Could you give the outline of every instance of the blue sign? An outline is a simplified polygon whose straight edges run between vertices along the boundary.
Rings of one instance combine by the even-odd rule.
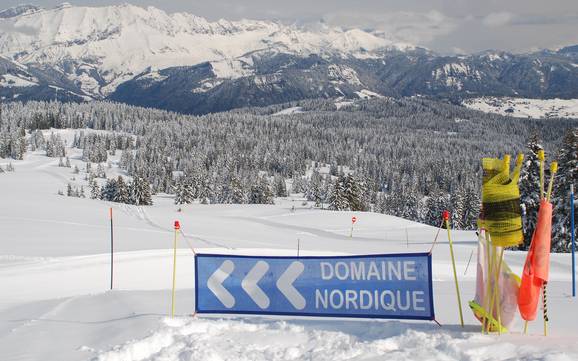
[[[425,253],[377,255],[325,257],[275,257],[198,254],[195,259],[195,307],[197,313],[227,313],[343,317],[434,320],[431,254]]]

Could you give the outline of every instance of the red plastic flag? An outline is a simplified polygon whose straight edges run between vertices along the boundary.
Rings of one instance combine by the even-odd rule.
[[[527,256],[522,275],[522,279],[518,299],[518,307],[523,320],[530,321],[536,319],[541,289],[548,280],[549,274],[549,264],[551,240],[552,204],[546,200],[542,198],[539,210],[537,224],[533,235],[531,244]]]

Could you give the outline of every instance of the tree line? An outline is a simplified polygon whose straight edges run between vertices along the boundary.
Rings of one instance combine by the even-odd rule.
[[[451,209],[454,227],[474,230],[479,209],[481,174],[480,158],[489,156],[496,157],[508,153],[526,152],[526,140],[536,133],[540,134],[540,144],[550,155],[562,154],[572,143],[562,142],[563,135],[578,125],[577,120],[523,120],[483,113],[423,98],[362,100],[338,110],[333,100],[310,100],[261,108],[250,108],[202,116],[192,116],[107,102],[76,104],[49,102],[10,103],[3,105],[0,121],[0,157],[21,158],[26,133],[32,148],[43,149],[51,156],[63,156],[62,140],[52,134],[43,140],[39,130],[51,128],[68,128],[79,129],[73,145],[82,149],[85,161],[101,164],[117,151],[121,151],[119,165],[130,179],[141,179],[149,185],[151,193],[163,192],[175,195],[176,203],[183,204],[195,201],[206,203],[272,203],[275,196],[283,196],[290,192],[304,193],[308,200],[323,208],[376,211],[439,226],[441,209]],[[125,197],[114,196],[113,181],[106,181],[100,193],[102,199],[124,201]],[[300,106],[304,113],[274,116],[281,108]],[[573,167],[571,162],[564,166],[560,155],[560,177]],[[562,205],[562,193],[556,193],[554,200]],[[525,209],[528,214],[533,213],[529,204]],[[555,185],[563,189],[562,181]]]

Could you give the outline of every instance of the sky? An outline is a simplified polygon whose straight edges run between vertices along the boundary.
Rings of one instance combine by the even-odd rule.
[[[381,31],[392,39],[426,47],[443,54],[468,53],[492,49],[520,52],[533,51],[546,48],[551,49],[578,44],[578,0],[212,0],[208,1],[158,0],[136,0],[124,1],[112,0],[96,1],[74,0],[73,5],[101,6],[128,2],[140,6],[153,6],[168,12],[187,12],[213,20],[223,18],[231,20],[246,19],[266,19],[302,23],[322,21],[330,25],[352,28]],[[49,8],[56,6],[63,1],[43,0],[32,0],[27,3]],[[11,7],[27,0],[2,0],[0,7]]]

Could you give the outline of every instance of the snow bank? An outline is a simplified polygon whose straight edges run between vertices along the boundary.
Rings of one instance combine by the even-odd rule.
[[[514,337],[481,336],[473,332],[462,333],[454,329],[441,329],[435,324],[411,324],[392,321],[386,322],[293,320],[221,319],[164,319],[162,328],[141,340],[128,342],[109,351],[100,353],[95,360],[102,361],[171,360],[324,360],[332,361],[345,360],[375,360],[380,359],[403,360],[484,360],[495,359],[570,360],[576,358],[578,354],[569,354],[553,349],[541,350],[533,345],[518,345]]]

